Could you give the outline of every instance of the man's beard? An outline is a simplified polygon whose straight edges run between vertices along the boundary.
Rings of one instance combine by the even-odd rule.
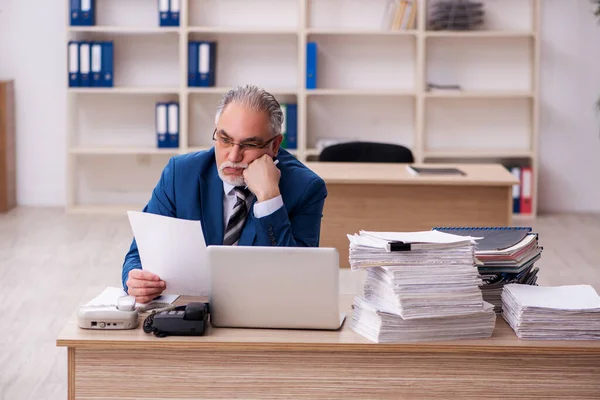
[[[218,174],[221,179],[225,182],[233,186],[245,186],[245,182],[243,176],[243,174],[238,176],[225,174],[224,169],[227,168],[241,168],[246,169],[248,166],[248,164],[240,163],[234,163],[226,161],[219,166],[218,170]]]

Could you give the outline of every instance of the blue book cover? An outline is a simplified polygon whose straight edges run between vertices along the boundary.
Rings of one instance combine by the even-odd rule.
[[[216,80],[216,48],[217,50],[216,42],[202,41],[199,42],[198,73],[198,86],[203,87],[214,87]]]
[[[95,0],[81,0],[80,22],[82,26],[95,26]]]
[[[77,26],[81,25],[80,12],[81,14],[81,0],[70,0],[70,25],[73,26]]]
[[[169,17],[169,26],[178,27],[180,24],[180,0],[170,0]]]
[[[286,121],[285,120],[286,130],[286,149],[297,149],[297,104],[287,104]]]
[[[306,89],[317,89],[317,51],[318,47],[316,42],[307,42],[307,53],[306,76]]]
[[[188,86],[193,87],[198,86],[198,42],[189,42],[188,45]]]
[[[69,87],[80,87],[80,76],[79,47],[79,42],[75,41],[70,41],[68,44],[68,61]]]
[[[91,87],[102,87],[103,85],[102,65],[103,57],[103,46],[101,42],[90,42],[91,50]]]
[[[80,82],[80,87],[91,87],[91,42],[79,42],[79,60]]]
[[[168,0],[158,0],[159,22],[159,26],[164,27],[170,26],[170,11],[169,13],[170,5],[170,1]]]
[[[156,126],[157,148],[169,148],[168,137],[168,103],[160,102],[156,104],[156,118],[155,122]]]
[[[114,87],[114,45],[112,41],[108,41],[106,42],[102,42],[102,76],[101,87]]]

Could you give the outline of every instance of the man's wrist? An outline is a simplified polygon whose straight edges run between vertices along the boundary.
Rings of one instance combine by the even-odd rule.
[[[274,198],[280,196],[280,192],[278,187],[275,188],[270,190],[263,191],[256,193],[258,203],[259,202],[263,202]]]

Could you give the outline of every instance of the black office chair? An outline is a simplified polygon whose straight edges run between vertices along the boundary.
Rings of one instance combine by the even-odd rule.
[[[414,158],[410,149],[400,145],[374,142],[362,142],[356,141],[337,144],[324,148],[319,156],[319,161],[324,162],[361,162],[384,163],[414,163]]]

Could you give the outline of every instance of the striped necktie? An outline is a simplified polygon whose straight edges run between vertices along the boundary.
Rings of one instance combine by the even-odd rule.
[[[223,242],[224,245],[235,245],[238,241],[248,214],[248,208],[246,202],[246,200],[250,194],[249,190],[242,187],[235,187],[234,189],[236,194],[237,200],[234,206],[232,215],[230,217],[226,229]]]

